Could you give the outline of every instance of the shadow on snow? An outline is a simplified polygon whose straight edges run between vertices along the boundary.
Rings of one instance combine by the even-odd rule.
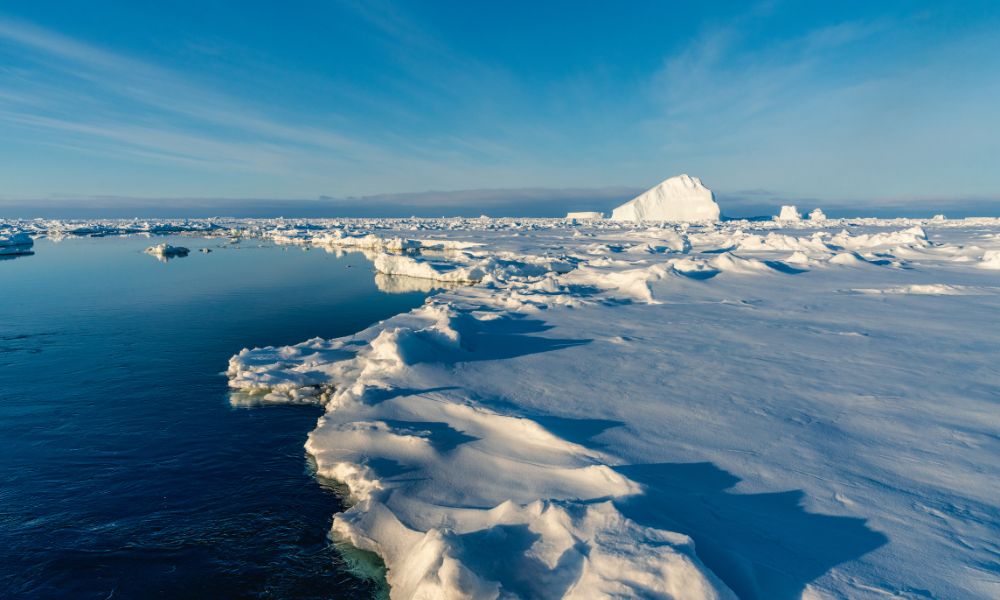
[[[858,558],[888,542],[886,536],[867,527],[864,519],[806,512],[802,505],[804,493],[798,490],[774,493],[742,494],[727,491],[741,480],[709,462],[644,464],[616,467],[618,472],[646,487],[646,493],[615,502],[623,514],[642,525],[685,533],[695,540],[697,556],[741,598],[779,600],[800,598],[807,584],[841,563]]]

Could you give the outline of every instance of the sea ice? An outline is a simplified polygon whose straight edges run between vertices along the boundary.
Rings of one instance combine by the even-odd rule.
[[[731,221],[707,226],[627,226],[599,221],[580,227],[561,220],[476,220],[365,221],[381,237],[419,240],[408,250],[372,254],[380,272],[416,272],[432,278],[476,270],[479,283],[439,293],[422,307],[332,344],[351,349],[344,357],[317,355],[314,341],[284,349],[245,350],[230,363],[231,386],[257,394],[301,393],[324,404],[327,411],[306,443],[320,474],[345,482],[354,505],[334,518],[334,538],[384,557],[393,597],[671,597],[885,597],[918,589],[937,597],[997,597],[990,546],[1000,531],[992,482],[1000,475],[993,442],[1000,434],[992,391],[1000,385],[989,349],[1000,342],[996,328],[984,327],[1000,308],[1000,287],[986,266],[998,262],[1000,219],[963,221],[834,219],[802,226],[770,222]],[[480,243],[471,250],[423,253],[426,239]]]
[[[1000,299],[1000,219],[849,219],[642,224],[603,220],[457,219],[294,219],[137,222],[0,221],[0,230],[38,237],[181,230],[234,239],[253,238],[363,252],[378,266],[377,282],[389,289],[436,287],[442,278],[453,283],[418,308],[340,340],[312,339],[293,346],[246,349],[231,358],[227,373],[235,402],[315,402],[326,410],[305,444],[320,475],[342,481],[352,504],[332,522],[333,539],[380,555],[394,598],[771,598],[1000,597],[995,549],[1000,533],[997,391]]]

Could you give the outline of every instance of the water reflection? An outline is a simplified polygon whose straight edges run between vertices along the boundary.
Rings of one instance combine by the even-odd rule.
[[[15,253],[0,252],[0,261],[6,261],[29,256],[33,256],[35,254],[34,251],[26,251]]]
[[[290,404],[297,405],[322,405],[326,397],[323,392],[327,390],[316,390],[315,396],[300,392],[294,395],[272,393],[274,392],[258,393],[249,392],[242,390],[229,391],[229,404],[235,408],[253,408],[265,406]]]
[[[391,275],[380,273],[375,273],[375,284],[380,291],[387,293],[406,293],[417,292],[428,293],[441,290],[457,289],[463,285],[459,283],[441,281],[402,275]]]

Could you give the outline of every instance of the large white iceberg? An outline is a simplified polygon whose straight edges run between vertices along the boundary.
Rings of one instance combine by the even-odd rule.
[[[705,187],[699,178],[683,174],[670,178],[613,210],[611,219],[617,221],[668,221],[679,222],[702,221],[718,221],[720,214],[720,209],[714,198],[712,191]]]

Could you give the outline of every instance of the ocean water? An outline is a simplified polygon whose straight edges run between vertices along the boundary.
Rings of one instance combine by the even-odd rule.
[[[422,303],[425,292],[383,293],[376,287],[370,263],[358,254],[335,255],[267,244],[185,237],[111,237],[36,241],[35,255],[0,262],[0,598],[358,598],[372,595],[371,585],[353,577],[326,537],[333,513],[342,508],[336,493],[315,480],[302,445],[321,411],[311,406],[234,407],[229,403],[225,375],[228,358],[243,347],[295,343],[314,336],[341,337]],[[192,254],[163,263],[141,250],[161,242],[190,247]]]

